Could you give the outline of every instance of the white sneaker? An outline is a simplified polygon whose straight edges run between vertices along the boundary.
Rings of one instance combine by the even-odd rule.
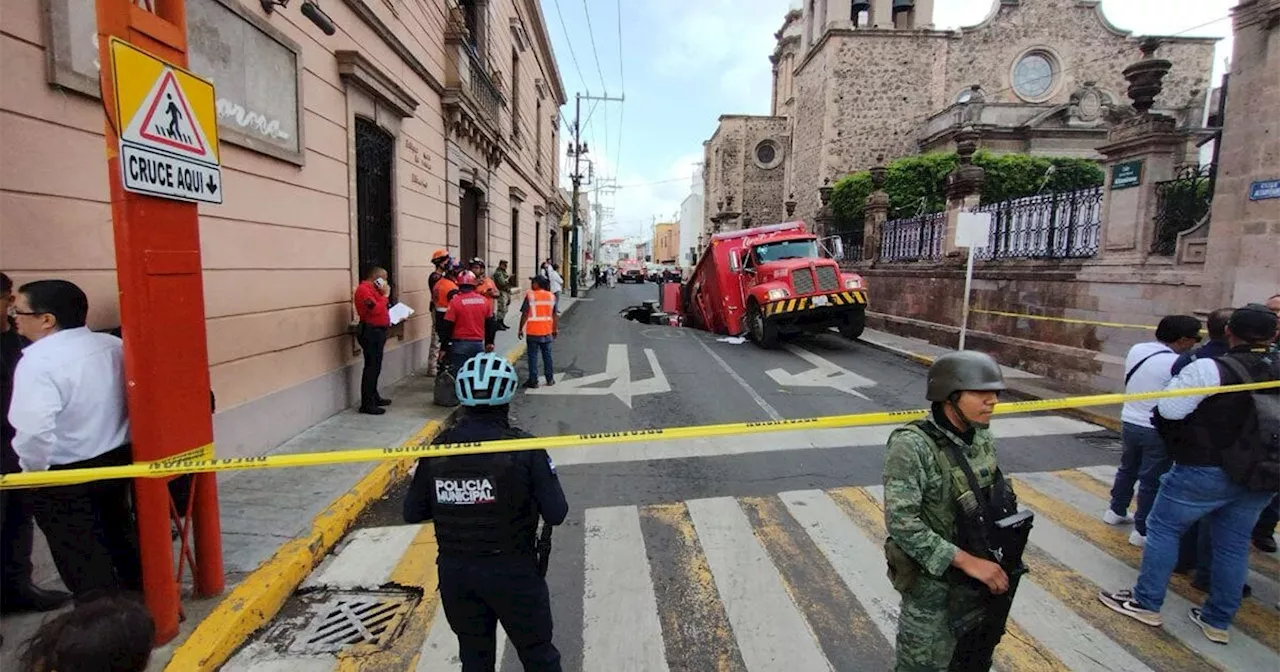
[[[1135,530],[1130,533],[1128,541],[1132,545],[1141,548],[1145,546],[1145,536]]]
[[[1107,509],[1102,518],[1105,523],[1109,525],[1114,525],[1129,524],[1133,522],[1133,517],[1127,513],[1123,516],[1115,513],[1111,510]]]

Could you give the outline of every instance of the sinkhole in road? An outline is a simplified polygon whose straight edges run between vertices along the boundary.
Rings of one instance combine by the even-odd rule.
[[[624,308],[618,313],[623,319],[649,325],[670,325],[671,316],[660,309],[657,301],[650,300],[638,305]]]
[[[298,595],[295,603],[264,636],[263,640],[279,651],[296,654],[336,653],[355,646],[372,651],[386,648],[398,633],[407,615],[422,597],[418,592],[402,589],[335,591],[326,590]]]

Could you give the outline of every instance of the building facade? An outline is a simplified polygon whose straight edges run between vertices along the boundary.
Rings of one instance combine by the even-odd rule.
[[[980,146],[992,151],[1095,158],[1111,127],[1129,114],[1122,70],[1138,53],[1140,39],[1108,22],[1098,0],[993,0],[989,15],[977,25],[944,31],[932,29],[932,0],[896,1],[811,0],[785,15],[771,59],[773,68],[772,117],[724,116],[705,148],[709,168],[706,174],[707,228],[714,229],[713,217],[723,214],[719,227],[740,228],[744,212],[758,222],[765,211],[773,219],[793,193],[797,218],[811,222],[820,205],[818,188],[849,173],[871,167],[881,155],[887,160],[920,152],[953,150],[955,134],[968,125],[981,132]],[[1183,128],[1203,126],[1215,38],[1162,37],[1158,56],[1174,63],[1155,108],[1176,119]],[[775,169],[761,169],[762,157],[777,160]],[[1187,151],[1194,162],[1193,141]]]
[[[660,222],[655,225],[652,245],[654,262],[662,264],[676,264],[679,256],[680,222]]]
[[[268,12],[251,0],[186,0],[191,70],[215,81],[225,196],[222,206],[199,206],[210,375],[219,408],[214,423],[218,456],[256,455],[354,402],[359,375],[359,352],[352,335],[352,289],[370,264],[388,268],[395,298],[417,309],[417,314],[393,330],[381,381],[391,383],[425,364],[431,327],[426,286],[432,249],[446,247],[458,258],[508,259],[518,277],[530,276],[563,209],[557,194],[559,109],[566,99],[538,1],[333,0],[324,5],[338,32],[330,37],[302,18],[296,5]],[[0,102],[0,266],[18,282],[59,276],[79,283],[91,297],[90,327],[109,328],[119,324],[113,238],[99,93],[94,4],[83,0],[33,0],[7,3],[0,17],[0,64],[5,82]]]
[[[683,267],[692,267],[701,252],[703,230],[702,225],[705,216],[704,209],[704,199],[701,192],[702,186],[700,182],[693,187],[693,192],[685,198],[681,205],[679,227],[680,232],[679,241],[679,254],[677,264]]]

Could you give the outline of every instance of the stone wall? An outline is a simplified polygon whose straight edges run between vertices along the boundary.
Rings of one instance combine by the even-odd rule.
[[[749,214],[755,224],[781,222],[785,214],[783,203],[786,197],[784,163],[790,155],[791,145],[788,120],[782,117],[727,115],[721,117],[717,131],[704,146],[704,160],[709,168],[704,174],[704,219],[709,223],[711,217],[718,213],[718,203],[724,203],[732,196],[732,211]],[[777,158],[770,164],[762,165],[757,156],[757,147],[764,141],[771,141]],[[724,224],[726,229],[741,226],[741,220]]]
[[[796,219],[812,221],[820,206],[816,189],[821,183],[820,166],[824,152],[828,87],[828,54],[822,50],[810,54],[795,75],[795,103],[791,111],[791,126],[792,148],[788,161],[787,192],[794,193],[797,202]]]
[[[1168,314],[1192,314],[1207,307],[1198,303],[1202,274],[1197,270],[1169,268],[1151,269],[1105,266],[1097,262],[998,261],[976,264],[971,308],[1088,321],[1152,326]],[[1130,346],[1153,338],[1153,331],[972,313],[969,322],[968,347],[989,351],[1006,364],[1096,390],[1115,390],[1123,385],[1123,358]],[[856,268],[867,281],[871,292],[871,326],[955,348],[963,308],[964,268],[958,263],[921,262]]]

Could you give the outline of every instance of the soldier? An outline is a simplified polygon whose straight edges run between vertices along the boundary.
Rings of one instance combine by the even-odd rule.
[[[1020,533],[1029,533],[1029,512],[1011,523],[1005,516],[1017,511],[1011,490],[997,466],[993,438],[987,427],[999,393],[1006,388],[999,365],[987,354],[964,350],[939,357],[929,369],[926,398],[933,403],[930,416],[897,429],[888,440],[884,473],[885,519],[889,537],[885,547],[890,579],[902,596],[897,637],[895,671],[989,670],[991,653],[1002,634],[1010,600],[1021,568],[1021,546],[1005,544],[998,535],[1012,523]],[[1005,558],[1004,567],[991,559],[995,556]]]

